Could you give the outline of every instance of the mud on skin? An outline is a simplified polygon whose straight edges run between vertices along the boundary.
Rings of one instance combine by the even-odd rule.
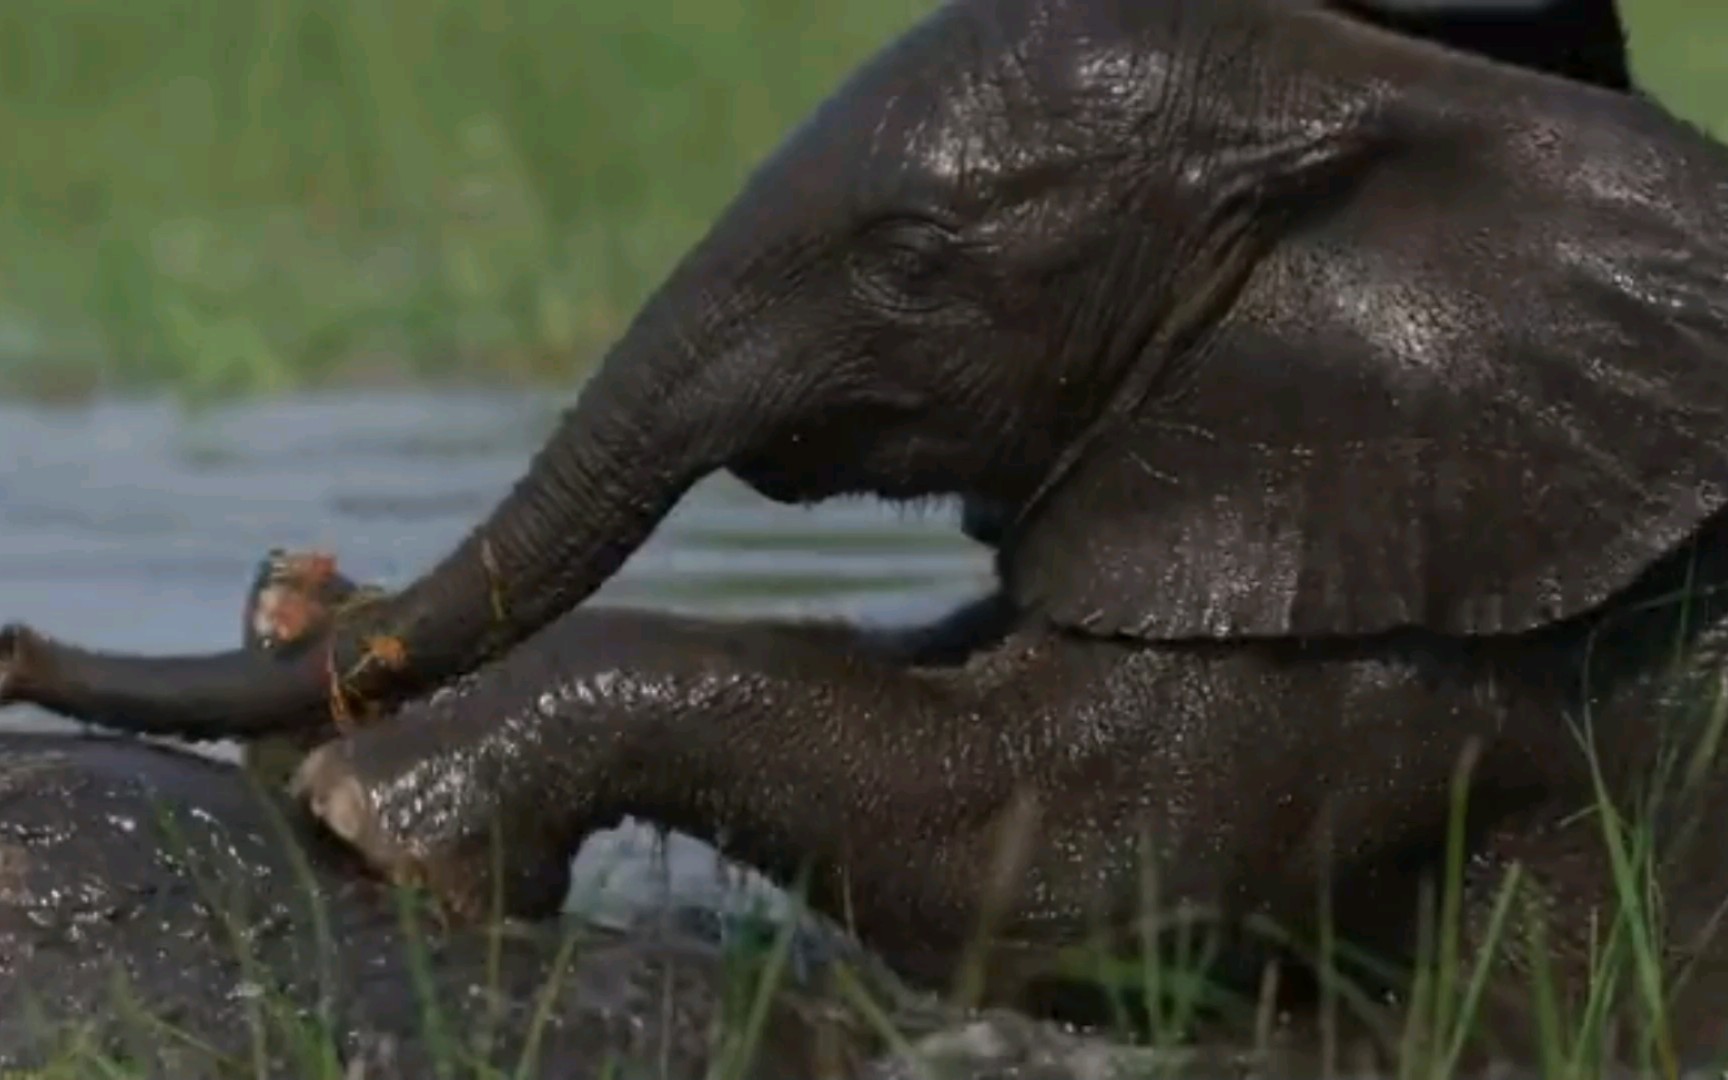
[[[1145,901],[1139,855],[1149,853],[1162,898],[1234,926],[1262,917],[1311,937],[1321,894],[1346,937],[1406,949],[1416,883],[1441,846],[1459,757],[1474,747],[1472,853],[1519,852],[1561,882],[1549,910],[1564,990],[1576,994],[1606,875],[1582,852],[1548,863],[1542,854],[1595,791],[1576,732],[1588,725],[1616,800],[1631,798],[1659,754],[1672,679],[1716,685],[1728,566],[1728,151],[1622,88],[1623,68],[1591,86],[1443,49],[1304,0],[953,0],[887,46],[786,139],[646,305],[520,482],[489,519],[427,575],[283,649],[170,659],[98,655],[14,629],[5,692],[117,728],[211,738],[378,722],[317,750],[299,772],[305,800],[381,872],[431,884],[459,913],[476,910],[493,823],[511,837],[502,884],[515,911],[547,913],[561,895],[569,852],[592,829],[630,813],[704,837],[785,881],[809,865],[814,900],[916,978],[943,981],[983,921],[1011,974],[1101,923],[1129,938]],[[1000,588],[939,626],[888,635],[769,622],[736,624],[580,608],[700,478],[724,468],[775,500],[958,495],[971,531],[997,547]],[[1675,908],[1710,912],[1722,893],[1708,857],[1676,862]],[[1678,1034],[1693,1049],[1714,1045],[1716,1020],[1696,1013]]]

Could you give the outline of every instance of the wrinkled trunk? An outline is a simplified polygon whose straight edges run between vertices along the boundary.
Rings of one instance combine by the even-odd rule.
[[[252,735],[336,722],[396,704],[493,657],[579,603],[612,575],[698,479],[724,464],[755,418],[725,417],[686,335],[651,308],[617,346],[510,494],[450,555],[399,594],[344,614],[332,634],[278,654],[244,650],[196,657],[152,657],[93,653],[13,628],[0,635],[0,700],[31,701],[65,715],[124,730],[206,738]],[[677,311],[662,298],[655,309]]]

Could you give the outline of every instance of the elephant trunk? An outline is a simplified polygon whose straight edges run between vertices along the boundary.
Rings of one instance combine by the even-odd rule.
[[[158,657],[96,653],[49,640],[17,625],[0,631],[0,701],[30,701],[70,717],[128,731],[201,739],[253,736],[344,721],[391,707],[493,657],[578,604],[614,573],[699,478],[723,465],[750,425],[712,416],[718,396],[704,392],[703,360],[688,346],[693,337],[646,311],[603,364],[520,481],[486,520],[432,570],[397,594],[341,613],[330,633],[278,653],[246,650],[192,657]]]
[[[716,444],[697,415],[703,404],[688,402],[693,356],[666,363],[666,350],[649,359],[627,345],[595,377],[513,489],[488,518],[428,574],[376,609],[362,609],[337,641],[346,690],[359,698],[387,702],[471,668],[510,647],[583,601],[615,573],[698,479],[720,466],[730,448]]]

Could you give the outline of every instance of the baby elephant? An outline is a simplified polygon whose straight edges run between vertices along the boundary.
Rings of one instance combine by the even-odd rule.
[[[1293,948],[1338,931],[1402,955],[1449,833],[1486,858],[1593,810],[1610,826],[1698,725],[1663,732],[1673,689],[1716,685],[1728,564],[1728,150],[1637,96],[1433,44],[1319,0],[951,0],[881,49],[785,140],[644,306],[519,484],[458,548],[402,591],[342,605],[327,626],[276,649],[172,658],[96,655],[15,626],[0,641],[0,693],[123,729],[205,737],[335,729],[347,736],[307,759],[298,787],[327,823],[391,876],[428,882],[462,911],[497,884],[517,911],[550,911],[580,837],[627,814],[695,833],[790,883],[917,977],[945,980],[978,958],[1007,987],[1100,938],[1115,952],[1163,942],[1194,921],[1227,928],[1219,963],[1258,956],[1239,937],[1274,925]],[[725,469],[777,501],[957,496],[996,551],[999,589],[939,624],[899,635],[768,621],[741,624],[580,608],[700,479]],[[1559,888],[1517,911],[1551,927],[1564,991],[1577,983],[1600,890]],[[497,878],[483,856],[495,822],[510,837]],[[1685,775],[1707,782],[1714,762],[1697,752]]]

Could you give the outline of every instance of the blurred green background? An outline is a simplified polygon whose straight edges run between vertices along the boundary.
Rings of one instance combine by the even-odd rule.
[[[642,297],[703,229],[753,164],[848,68],[927,7],[928,0],[10,0],[0,10],[0,390],[59,396],[169,385],[191,401],[348,381],[572,379],[619,331]],[[1640,77],[1678,112],[1728,134],[1728,7],[1689,0],[1625,0]]]

